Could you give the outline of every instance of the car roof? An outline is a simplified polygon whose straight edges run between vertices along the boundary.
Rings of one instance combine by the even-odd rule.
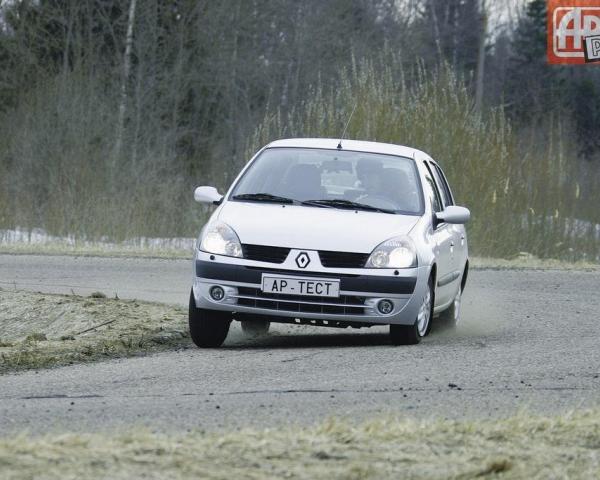
[[[343,139],[342,144],[342,150],[394,155],[412,158],[417,158],[418,153],[425,157],[429,158],[429,155],[417,149],[400,145],[385,143]],[[340,141],[339,139],[323,138],[290,138],[273,141],[264,148],[279,148],[283,147],[294,148],[310,148],[327,149],[336,150]]]

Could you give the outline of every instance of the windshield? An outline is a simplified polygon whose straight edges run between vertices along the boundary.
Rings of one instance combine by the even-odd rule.
[[[293,148],[273,148],[264,150],[244,174],[235,187],[230,197],[235,201],[260,201],[303,202],[319,200],[314,206],[327,206],[333,208],[357,208],[361,205],[395,213],[419,215],[423,212],[422,196],[415,163],[412,159],[396,156],[351,151]]]

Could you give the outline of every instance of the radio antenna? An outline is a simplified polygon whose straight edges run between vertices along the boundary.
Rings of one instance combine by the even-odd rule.
[[[341,150],[342,148],[342,142],[345,136],[347,129],[352,118],[357,107],[357,103],[356,102],[351,113],[347,121],[343,131],[339,142],[336,149]]]

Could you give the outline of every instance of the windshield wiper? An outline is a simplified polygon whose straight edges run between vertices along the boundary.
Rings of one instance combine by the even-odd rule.
[[[335,208],[348,209],[352,209],[378,212],[395,214],[395,210],[381,208],[370,205],[352,201],[344,199],[319,199],[317,200],[309,200],[301,202],[303,205],[326,206]]]
[[[271,202],[276,203],[293,204],[298,202],[293,199],[270,194],[268,193],[248,193],[246,194],[241,194],[231,197],[235,200],[243,200],[259,202]]]

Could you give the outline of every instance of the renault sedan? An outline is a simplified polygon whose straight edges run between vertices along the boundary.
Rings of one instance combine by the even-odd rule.
[[[200,347],[219,347],[226,339],[232,320],[241,321],[243,330],[254,334],[267,332],[271,322],[359,328],[375,325],[389,325],[390,338],[393,344],[417,344],[429,333],[434,316],[450,325],[455,325],[460,317],[461,296],[466,284],[469,262],[465,224],[470,218],[469,209],[455,205],[453,194],[440,165],[424,152],[404,146],[362,141],[323,139],[288,139],[273,142],[262,149],[248,162],[224,196],[213,187],[197,187],[194,200],[218,206],[199,235],[194,262],[195,276],[189,302],[189,323],[192,340]]]

